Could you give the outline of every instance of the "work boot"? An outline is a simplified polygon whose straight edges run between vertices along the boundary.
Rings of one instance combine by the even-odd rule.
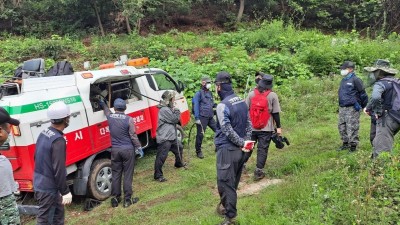
[[[348,143],[344,142],[343,145],[338,148],[337,151],[348,150],[350,147]]]
[[[180,168],[188,166],[187,165],[187,163],[185,162],[183,163],[175,163],[175,165],[174,165],[176,168]]]
[[[236,218],[231,218],[225,217],[224,221],[221,223],[219,224],[222,225],[232,225],[236,224]]]
[[[226,211],[226,210],[224,206],[223,206],[221,202],[219,203],[218,204],[216,210],[217,214],[223,217],[224,215],[225,217]]]
[[[264,178],[265,176],[265,174],[263,170],[258,168],[256,168],[256,170],[254,172],[254,181],[258,181]]]
[[[139,199],[140,198],[136,197],[132,199],[125,199],[124,202],[124,208],[126,208],[132,205],[133,204],[137,203],[139,200]]]
[[[203,153],[201,151],[196,153],[198,158],[203,159],[204,157]]]
[[[119,197],[113,197],[111,200],[111,205],[113,208],[118,207],[119,202],[121,202],[121,198]]]
[[[353,152],[357,151],[357,145],[350,145],[349,153],[350,151],[350,153]]]

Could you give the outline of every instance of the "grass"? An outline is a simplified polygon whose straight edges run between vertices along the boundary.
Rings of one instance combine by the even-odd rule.
[[[336,148],[341,144],[337,128],[337,119],[335,95],[339,78],[321,80],[317,79],[292,83],[292,92],[285,91],[285,87],[277,87],[276,91],[280,94],[282,102],[282,119],[284,134],[291,141],[291,145],[279,150],[271,145],[266,170],[268,179],[277,178],[284,179],[282,183],[270,186],[256,194],[238,198],[238,221],[243,224],[396,224],[399,219],[396,200],[390,202],[383,207],[377,207],[385,202],[377,195],[367,194],[375,191],[371,186],[379,184],[369,175],[374,165],[369,158],[371,151],[369,140],[369,118],[361,114],[360,143],[357,153],[337,152]],[[81,211],[83,206],[77,199],[74,204],[67,207],[66,224],[218,224],[222,219],[214,212],[219,199],[216,187],[215,153],[211,138],[207,138],[204,145],[205,158],[202,160],[195,158],[194,148],[191,147],[188,170],[173,168],[174,158],[171,153],[164,166],[164,172],[168,182],[160,183],[153,181],[153,167],[155,156],[155,150],[149,150],[143,159],[139,160],[136,167],[133,186],[135,194],[141,199],[138,203],[126,209],[122,207],[111,208],[109,199],[89,213]],[[248,174],[243,176],[247,183],[254,183],[251,179],[255,164],[255,153],[248,163]],[[398,170],[393,169],[394,176],[398,176]],[[301,107],[293,108],[293,104]],[[185,152],[187,157],[188,151],[186,147]],[[209,130],[207,136],[213,133]]]

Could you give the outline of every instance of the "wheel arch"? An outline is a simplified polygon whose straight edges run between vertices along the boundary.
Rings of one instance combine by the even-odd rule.
[[[89,157],[82,161],[82,162],[78,163],[78,169],[75,174],[75,176],[73,182],[73,193],[76,195],[87,195],[88,191],[88,182],[91,169],[93,162],[98,159],[108,158],[110,159],[111,158],[111,154],[110,149],[105,149],[104,151],[100,152]]]

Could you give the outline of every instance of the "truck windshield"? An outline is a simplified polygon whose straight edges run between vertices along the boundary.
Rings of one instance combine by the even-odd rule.
[[[176,88],[175,84],[171,78],[170,77],[163,74],[154,74],[153,76],[157,84],[159,90],[176,90]]]

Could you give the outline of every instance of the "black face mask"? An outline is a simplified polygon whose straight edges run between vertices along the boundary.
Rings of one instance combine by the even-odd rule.
[[[69,119],[67,118],[65,118],[64,121],[65,128],[67,128],[69,125]]]
[[[261,79],[260,78],[256,78],[255,81],[256,84],[258,84]]]

